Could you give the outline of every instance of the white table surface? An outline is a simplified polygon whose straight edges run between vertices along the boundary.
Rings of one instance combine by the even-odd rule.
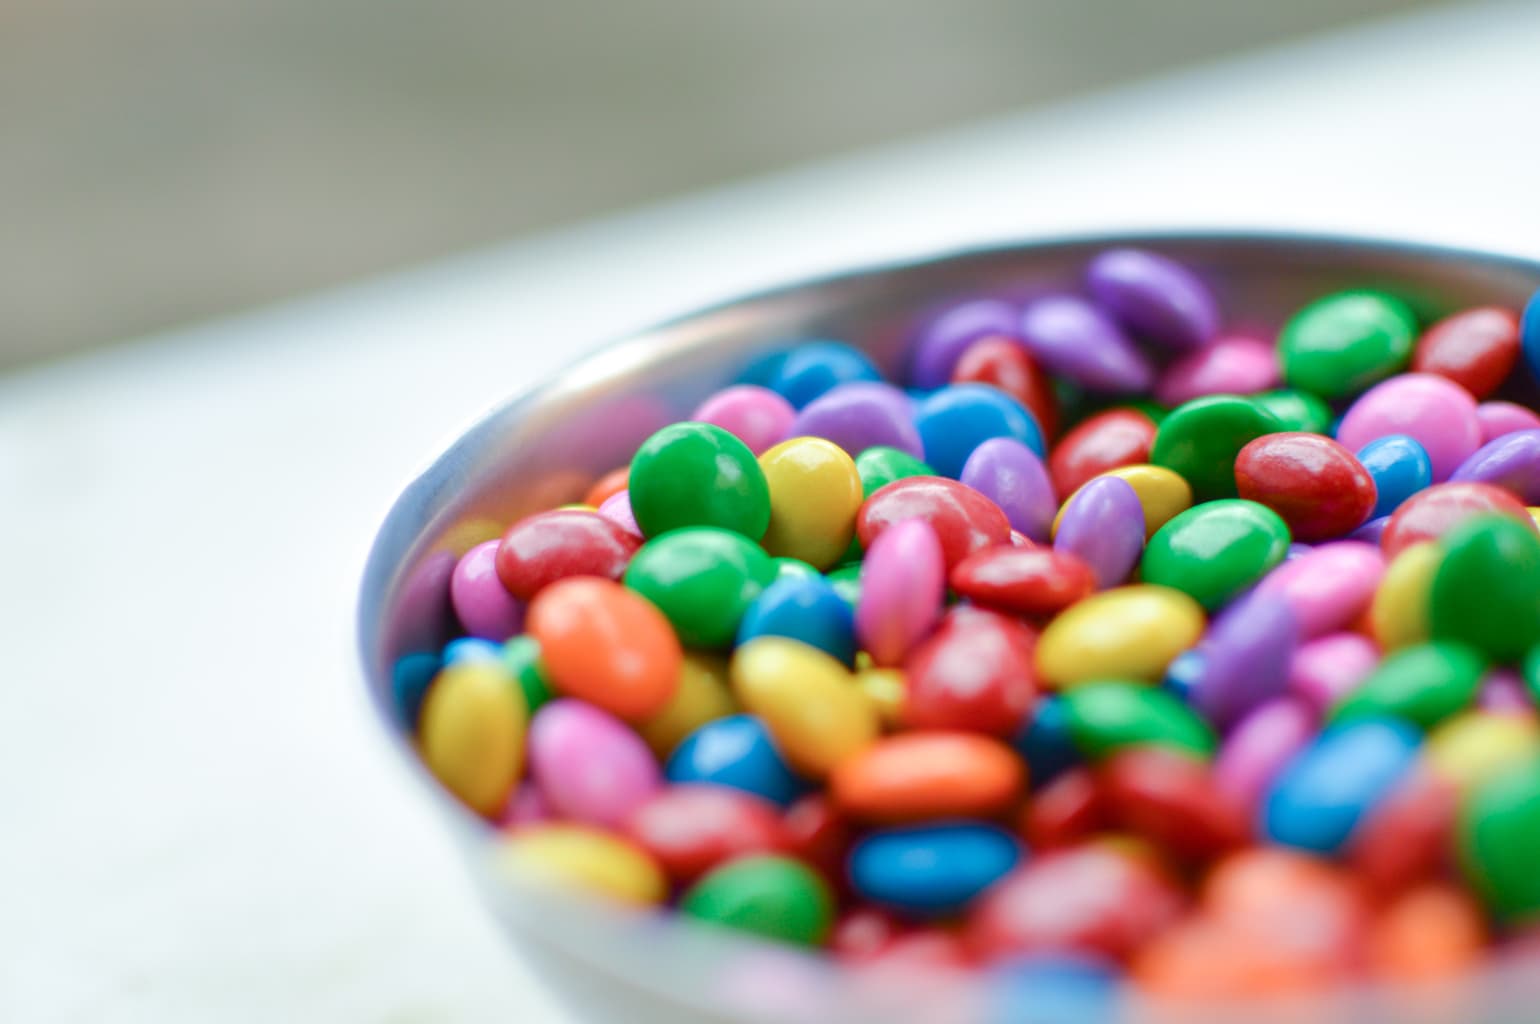
[[[5,707],[0,745],[0,1020],[317,1021],[561,1020],[560,1012],[481,914],[432,810],[375,734],[351,658],[353,592],[368,540],[399,486],[480,412],[587,347],[664,315],[787,276],[986,239],[1078,229],[1220,225],[1359,231],[1540,253],[1540,5],[1511,5],[1448,10],[1292,47],[580,227],[361,287],[0,380],[0,685]]]

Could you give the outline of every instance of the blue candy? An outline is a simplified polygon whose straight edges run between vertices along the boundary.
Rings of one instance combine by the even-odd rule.
[[[443,653],[443,664],[448,665],[463,661],[480,660],[502,661],[502,645],[488,640],[472,637],[463,637],[450,641],[445,647]]]
[[[992,386],[972,383],[942,387],[919,402],[916,409],[916,424],[922,440],[925,462],[943,476],[957,480],[970,454],[984,441],[997,437],[1012,437],[1029,447],[1041,458],[1045,455],[1043,435],[1034,418],[1019,402]]]
[[[1037,702],[1025,726],[1011,742],[1014,747],[1028,763],[1028,776],[1031,787],[1035,789],[1045,785],[1062,772],[1081,763],[1081,757],[1071,735],[1068,712],[1062,700],[1056,695],[1046,695]]]
[[[791,638],[824,651],[848,665],[853,664],[857,648],[852,608],[824,578],[816,577],[780,579],[764,590],[748,609],[740,623],[736,644],[741,645],[758,636],[777,636]]]
[[[395,662],[392,672],[391,689],[399,719],[409,728],[415,730],[426,693],[433,679],[442,668],[442,661],[436,653],[423,652],[405,655]]]
[[[829,341],[804,342],[786,354],[785,358],[769,370],[765,385],[783,396],[790,404],[799,409],[839,384],[861,381],[883,381],[882,374],[866,355],[848,344]]]
[[[1196,647],[1180,653],[1169,663],[1162,681],[1162,687],[1173,695],[1185,702],[1189,702],[1190,696],[1194,689],[1203,679],[1207,666],[1207,660],[1203,652]]]
[[[1271,842],[1324,854],[1335,853],[1349,840],[1357,825],[1402,779],[1417,757],[1421,736],[1413,726],[1396,719],[1364,719],[1326,730],[1284,766],[1267,793],[1261,810],[1260,830]]]
[[[1120,975],[1115,965],[1085,954],[1063,953],[1038,953],[1010,960],[992,969],[988,975],[989,1011],[985,1019],[993,1024],[1102,1024],[1114,1020],[1119,995]]]
[[[1373,479],[1377,489],[1377,502],[1371,514],[1370,519],[1392,514],[1407,498],[1432,484],[1432,468],[1428,453],[1418,441],[1407,435],[1394,434],[1382,437],[1368,443],[1356,453],[1358,459]]]
[[[665,770],[666,777],[670,783],[708,783],[736,788],[759,796],[783,806],[789,804],[804,792],[806,785],[788,767],[761,721],[753,716],[740,714],[715,720],[700,727],[683,740],[669,757]]]
[[[854,846],[847,866],[852,888],[865,899],[895,911],[921,917],[944,916],[961,910],[976,896],[1011,870],[1023,858],[1023,847],[1015,837],[997,826],[967,821],[892,828],[873,832]]]
[[[1535,377],[1540,379],[1540,291],[1536,291],[1527,304],[1522,315],[1520,331],[1522,350],[1526,361]]]

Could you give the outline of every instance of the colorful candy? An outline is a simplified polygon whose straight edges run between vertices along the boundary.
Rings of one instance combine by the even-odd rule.
[[[1243,447],[1233,462],[1239,497],[1267,506],[1280,515],[1297,541],[1312,542],[1339,537],[1352,531],[1369,519],[1377,499],[1376,482],[1366,468],[1341,444],[1318,435],[1302,432],[1285,432],[1261,436]]]

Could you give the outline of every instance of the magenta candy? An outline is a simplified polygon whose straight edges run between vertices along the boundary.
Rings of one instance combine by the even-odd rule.
[[[928,390],[938,388],[948,383],[959,359],[968,346],[982,337],[994,335],[1014,336],[1019,328],[1017,309],[1006,302],[990,299],[981,299],[963,303],[946,311],[925,327],[918,336],[911,368],[910,383],[915,387]]]
[[[1052,484],[1043,462],[1030,447],[1013,438],[999,437],[984,441],[969,456],[960,473],[960,482],[973,488],[992,500],[1004,511],[1013,529],[1035,541],[1046,541],[1058,507]]]
[[[855,615],[856,631],[861,646],[879,666],[900,665],[909,651],[933,631],[940,617],[945,596],[946,575],[942,546],[933,528],[923,520],[907,519],[887,527],[869,546],[861,569],[860,596]]]
[[[500,643],[523,630],[524,604],[507,591],[496,571],[496,556],[500,540],[489,540],[473,547],[456,564],[450,579],[450,599],[455,613],[468,635]]]
[[[1501,436],[1484,445],[1462,464],[1451,477],[1451,481],[1470,481],[1494,484],[1512,492],[1528,505],[1540,504],[1540,429],[1517,431]]]
[[[1166,257],[1139,249],[1112,249],[1099,254],[1089,265],[1086,276],[1087,287],[1097,304],[1138,337],[1173,349],[1186,350],[1206,345],[1218,330],[1219,316],[1216,300],[1206,284],[1186,267]]]
[[[1482,443],[1488,443],[1503,435],[1523,430],[1540,429],[1540,414],[1515,403],[1503,401],[1490,401],[1478,404],[1476,413],[1481,429]]]
[[[1125,581],[1139,560],[1144,548],[1145,534],[1142,504],[1132,486],[1119,477],[1103,476],[1092,480],[1079,490],[1065,506],[1053,544],[1055,549],[1076,555],[1091,568],[1099,590],[1114,587]]]
[[[791,436],[788,431],[797,412],[788,401],[774,390],[754,385],[737,385],[718,392],[706,399],[690,416],[691,420],[713,424],[734,435],[758,455]]]
[[[556,817],[555,812],[541,792],[538,786],[530,782],[525,782],[515,789],[501,813],[497,816],[495,823],[499,828],[509,829],[549,821]]]
[[[900,390],[890,385],[874,382],[855,382],[836,386],[803,407],[792,422],[789,437],[818,437],[831,441],[853,457],[871,447],[886,446],[898,449],[918,458],[923,458],[922,442],[914,422],[911,400]]]
[[[1518,672],[1508,668],[1495,668],[1483,680],[1477,703],[1482,710],[1500,713],[1511,713],[1534,714],[1535,707]]]
[[[1049,371],[1069,378],[1088,390],[1096,392],[1123,393],[1149,390],[1154,378],[1153,366],[1115,322],[1089,302],[1074,296],[1051,296],[1034,301],[1023,313],[1020,328],[1022,340],[1027,349]]]
[[[1482,443],[1475,401],[1465,389],[1444,377],[1431,374],[1408,373],[1397,376],[1376,385],[1357,399],[1343,417],[1337,431],[1337,441],[1352,451],[1361,450],[1368,442],[1393,434],[1406,434],[1421,443],[1429,455],[1435,483],[1445,481]]]
[[[1276,594],[1288,602],[1299,625],[1303,639],[1311,639],[1347,628],[1367,609],[1382,578],[1386,567],[1383,553],[1376,545],[1350,540],[1321,545],[1273,570],[1258,586],[1258,592]]]
[[[1358,633],[1343,632],[1331,634],[1306,642],[1296,649],[1289,665],[1288,691],[1303,700],[1318,713],[1322,713],[1362,682],[1377,665],[1380,657],[1378,648],[1372,641]]]
[[[597,510],[598,514],[619,525],[622,529],[640,539],[643,535],[634,518],[629,499],[629,491],[623,489],[605,500]]]
[[[590,704],[572,699],[557,699],[541,707],[528,728],[528,752],[531,773],[548,804],[562,816],[571,820],[614,828],[661,786],[661,773],[655,758],[640,736],[615,717]]]
[[[1281,378],[1275,346],[1254,338],[1237,336],[1220,338],[1208,346],[1186,355],[1169,365],[1161,374],[1155,389],[1155,397],[1163,405],[1176,406],[1200,397],[1218,394],[1253,394],[1276,387]]]
[[[1314,737],[1317,717],[1307,703],[1294,697],[1282,696],[1260,705],[1239,721],[1226,737],[1215,759],[1213,770],[1215,784],[1220,792],[1233,798],[1239,806],[1249,811],[1255,809],[1275,777],[1288,761]]]
[[[1297,643],[1299,631],[1289,604],[1282,596],[1254,591],[1231,604],[1214,620],[1198,648],[1203,653],[1202,672],[1192,686],[1189,701],[1219,729],[1224,730],[1259,705],[1279,695],[1286,686],[1290,661]]]

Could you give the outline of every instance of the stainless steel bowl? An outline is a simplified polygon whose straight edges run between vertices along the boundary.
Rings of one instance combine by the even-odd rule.
[[[1088,259],[1105,248],[1126,244],[1152,248],[1184,262],[1210,281],[1233,327],[1270,337],[1287,316],[1313,297],[1345,287],[1377,287],[1404,297],[1425,319],[1481,303],[1519,308],[1540,286],[1540,263],[1486,253],[1382,241],[1276,233],[1115,235],[1029,242],[856,271],[782,287],[684,316],[607,347],[505,404],[471,429],[406,490],[389,512],[369,555],[359,604],[359,639],[365,682],[381,725],[443,810],[489,903],[511,937],[580,1013],[607,1020],[990,1020],[993,992],[984,980],[886,979],[880,985],[811,956],[731,934],[693,928],[661,915],[628,913],[510,876],[496,867],[492,829],[461,806],[424,770],[395,711],[390,672],[399,655],[440,647],[453,627],[446,587],[456,556],[524,514],[576,499],[597,476],[625,462],[640,441],[663,424],[684,417],[703,396],[730,381],[750,360],[784,343],[810,337],[842,338],[862,347],[887,371],[901,371],[916,326],[950,302],[983,295],[1025,300],[1038,293],[1077,288]],[[1216,1020],[1400,1020],[1433,1007],[1449,1011],[1434,1018],[1465,1021],[1529,1019],[1540,984],[1497,964],[1478,980],[1413,996],[1364,989],[1302,1004],[1215,1010]],[[1129,999],[1121,1019],[1200,1020],[1187,1010],[1163,1018],[1161,1008]]]

